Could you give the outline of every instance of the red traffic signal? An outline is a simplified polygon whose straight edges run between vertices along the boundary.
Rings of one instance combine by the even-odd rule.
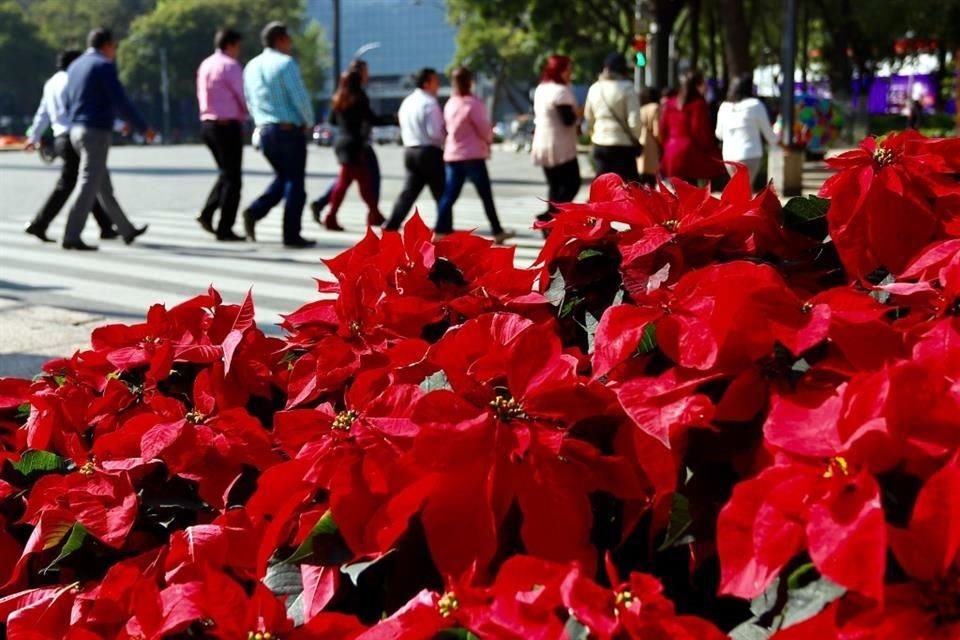
[[[635,36],[633,42],[633,48],[634,52],[639,53],[646,53],[647,49],[647,38],[644,36]]]

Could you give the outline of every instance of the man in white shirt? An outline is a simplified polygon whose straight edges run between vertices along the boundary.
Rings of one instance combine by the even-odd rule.
[[[25,232],[45,242],[54,242],[46,234],[48,227],[67,201],[76,184],[78,177],[80,158],[69,139],[69,121],[63,95],[67,82],[67,68],[82,52],[78,50],[63,50],[58,57],[58,71],[45,83],[41,100],[28,133],[27,150],[31,151],[37,148],[47,128],[51,128],[54,136],[54,153],[63,159],[63,165],[59,179],[52,193],[31,222],[25,227]],[[92,213],[101,230],[101,239],[113,239],[119,235],[97,200],[92,207]]]
[[[415,79],[417,87],[401,104],[398,115],[402,141],[405,148],[404,162],[407,174],[404,186],[396,202],[389,220],[383,229],[395,231],[399,229],[424,187],[428,186],[435,201],[439,202],[445,187],[443,152],[445,132],[443,115],[436,97],[440,87],[440,77],[434,68],[424,68],[418,72]]]

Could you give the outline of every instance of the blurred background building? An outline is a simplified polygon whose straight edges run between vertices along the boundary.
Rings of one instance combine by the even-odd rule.
[[[369,64],[371,76],[368,91],[374,110],[379,113],[394,113],[401,101],[412,89],[411,75],[421,67],[430,66],[445,75],[454,58],[456,29],[448,23],[444,0],[340,0],[341,57],[339,68],[345,69],[357,51],[368,49],[362,56]],[[307,18],[320,22],[331,42],[334,36],[333,11],[334,0],[308,0],[307,5]],[[322,91],[321,108],[325,114],[334,85],[332,77]],[[444,82],[443,96],[449,94],[449,84]]]

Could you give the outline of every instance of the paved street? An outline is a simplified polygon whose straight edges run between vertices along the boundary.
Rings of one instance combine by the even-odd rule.
[[[364,231],[365,209],[353,186],[341,211],[341,222],[349,231],[335,235],[316,226],[305,210],[303,235],[319,240],[318,248],[299,252],[282,248],[280,228],[282,213],[278,207],[258,227],[259,243],[217,243],[193,221],[216,175],[207,150],[200,146],[171,147],[118,147],[111,151],[112,176],[119,200],[135,224],[150,223],[150,232],[129,248],[118,241],[100,242],[92,218],[87,224],[85,240],[101,244],[99,253],[64,252],[57,244],[43,244],[22,232],[23,225],[36,212],[55,182],[60,165],[45,166],[34,153],[0,152],[0,346],[0,375],[31,375],[49,356],[67,354],[86,343],[91,329],[107,321],[139,321],[151,303],[174,304],[214,285],[228,301],[238,302],[252,286],[258,320],[265,330],[275,330],[281,313],[290,312],[316,295],[313,278],[326,275],[320,259],[333,256],[356,242]],[[542,210],[545,187],[540,170],[530,164],[529,155],[496,149],[490,165],[495,197],[504,226],[517,231],[517,264],[530,265],[539,250],[540,236],[529,228],[534,215]],[[383,145],[377,148],[383,173],[381,205],[387,216],[403,180],[401,148]],[[308,164],[308,198],[318,195],[333,179],[337,166],[331,150],[311,146]],[[455,209],[456,228],[489,232],[480,202],[471,186],[467,186]],[[243,204],[259,194],[273,175],[261,154],[246,149]],[[426,190],[418,202],[429,225],[435,217],[435,205]],[[818,171],[808,171],[804,188],[814,191],[824,177]],[[65,209],[51,228],[51,235],[59,239],[67,213]],[[579,195],[586,198],[586,186]]]
[[[365,209],[353,186],[341,210],[341,222],[349,231],[335,235],[320,228],[304,212],[304,235],[319,240],[317,249],[293,252],[281,246],[281,209],[275,209],[258,227],[259,243],[217,243],[193,221],[216,175],[208,150],[203,146],[118,147],[111,150],[110,164],[117,197],[134,224],[150,223],[150,231],[131,247],[118,241],[100,242],[92,218],[87,224],[84,239],[101,245],[98,253],[62,251],[57,244],[43,244],[22,232],[23,224],[35,214],[55,182],[60,165],[45,166],[35,154],[8,151],[0,154],[0,346],[0,375],[31,372],[50,354],[67,353],[86,340],[90,330],[107,319],[139,320],[152,302],[173,304],[214,285],[228,301],[239,301],[252,285],[258,320],[267,328],[279,320],[278,314],[291,311],[316,296],[313,277],[325,275],[320,259],[334,255],[356,242],[364,231]],[[542,209],[545,187],[540,170],[530,164],[529,155],[497,150],[490,166],[498,209],[505,227],[517,230],[517,263],[530,265],[539,248],[539,235],[530,229],[532,217]],[[403,181],[402,150],[394,146],[377,147],[383,174],[381,206],[387,216]],[[311,146],[308,162],[308,198],[323,192],[338,170],[332,150]],[[248,147],[245,154],[243,205],[262,192],[272,174],[263,156]],[[489,231],[480,203],[469,184],[455,207],[456,228]],[[430,225],[437,211],[434,203],[426,190],[418,203]],[[66,216],[66,208],[51,227],[51,236],[60,238]]]

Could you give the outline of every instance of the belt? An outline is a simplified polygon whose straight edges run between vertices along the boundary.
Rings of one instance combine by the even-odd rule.
[[[303,125],[299,125],[291,123],[281,122],[283,123],[270,123],[263,126],[266,127],[275,127],[284,130],[303,129]]]
[[[225,126],[230,125],[241,124],[241,121],[236,119],[209,119],[207,120],[203,120],[203,123],[207,123],[212,124],[219,126]]]

